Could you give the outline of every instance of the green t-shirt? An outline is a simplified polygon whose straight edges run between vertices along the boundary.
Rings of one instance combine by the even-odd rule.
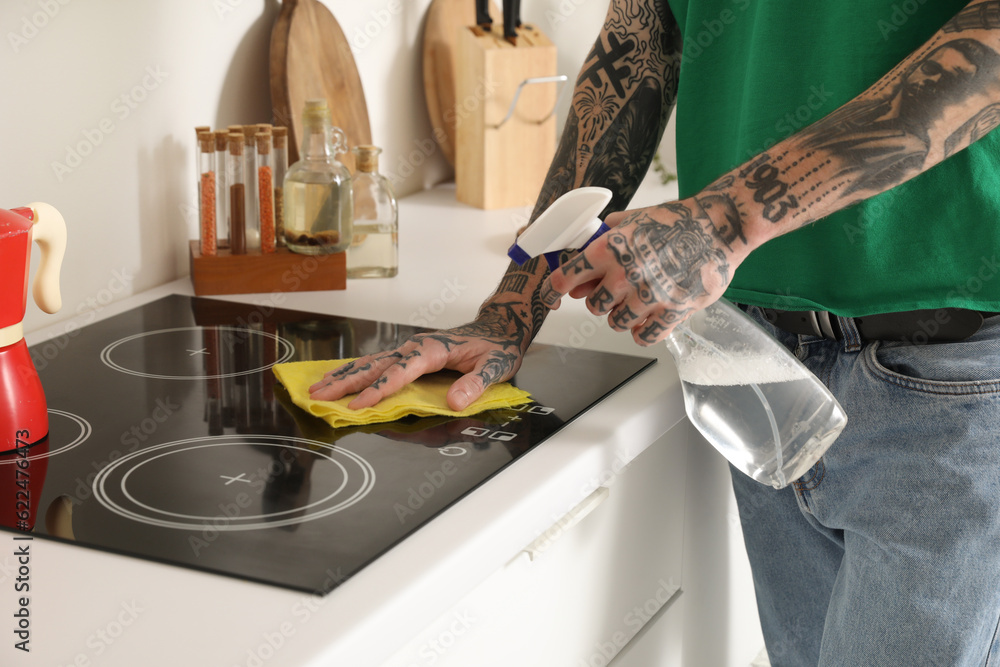
[[[677,105],[677,148],[680,196],[691,196],[721,175],[839,107],[869,87],[926,40],[967,4],[967,0],[830,0],[816,3],[787,0],[668,0],[685,38]],[[896,188],[762,245],[738,268],[726,296],[735,302],[785,309],[819,309],[846,316],[952,306],[1000,312],[1000,132],[994,132],[936,166]]]

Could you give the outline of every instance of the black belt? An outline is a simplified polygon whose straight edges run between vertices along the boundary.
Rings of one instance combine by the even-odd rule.
[[[940,342],[955,342],[967,339],[980,329],[985,318],[999,314],[958,308],[942,308],[871,315],[851,318],[857,330],[865,340],[881,340],[906,341],[915,343]],[[782,330],[793,334],[812,335],[833,340],[844,339],[838,317],[826,311],[789,311],[763,308],[763,313],[768,322]]]

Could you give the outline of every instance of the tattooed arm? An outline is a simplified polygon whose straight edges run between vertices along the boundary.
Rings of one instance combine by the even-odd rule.
[[[607,314],[612,329],[630,330],[639,344],[651,344],[665,338],[677,323],[722,295],[734,269],[752,250],[772,238],[807,225],[835,211],[899,185],[972,143],[1000,124],[1000,0],[974,0],[925,43],[863,93],[819,121],[716,180],[698,195],[683,201],[609,215],[605,221],[618,226],[553,275],[542,287],[542,301],[554,308],[563,294],[587,298],[588,308],[596,314]]]
[[[607,210],[622,210],[635,193],[656,151],[676,95],[681,43],[679,30],[665,0],[612,0],[602,29],[583,66],[575,86],[571,108],[560,143],[532,216],[532,221],[563,193],[582,186],[599,185],[611,189],[614,195]],[[332,400],[363,389],[350,406],[356,409],[371,406],[421,375],[447,368],[465,373],[448,391],[449,406],[460,410],[479,397],[488,385],[512,378],[548,311],[538,295],[548,271],[546,263],[537,257],[520,267],[512,262],[496,290],[481,307],[475,321],[457,328],[413,337],[398,349],[369,356],[337,369],[311,388],[313,398]]]

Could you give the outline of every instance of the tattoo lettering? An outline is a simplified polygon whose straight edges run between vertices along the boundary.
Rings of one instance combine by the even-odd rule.
[[[795,195],[788,193],[789,185],[779,178],[780,172],[770,161],[770,156],[765,153],[739,171],[740,177],[744,179],[747,187],[754,191],[753,198],[755,202],[762,205],[764,217],[773,223],[779,222],[789,211],[798,207],[799,203]]]
[[[502,279],[497,290],[498,293],[509,292],[523,293],[529,278],[529,274],[521,272],[512,272],[505,275]]]
[[[588,302],[598,314],[608,312],[614,304],[615,300],[614,295],[606,288],[602,286],[597,290],[588,298]]]
[[[660,320],[649,320],[643,327],[638,336],[642,341],[648,344],[653,344],[656,340],[667,328]]]
[[[592,270],[594,268],[583,253],[579,253],[561,267],[567,275],[577,275],[587,270]]]
[[[611,313],[611,320],[615,327],[623,330],[629,328],[629,323],[635,320],[637,316],[627,305],[622,305]]]

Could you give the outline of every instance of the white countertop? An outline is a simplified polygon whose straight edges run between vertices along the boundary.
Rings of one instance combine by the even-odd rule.
[[[14,650],[12,613],[17,604],[15,543],[8,533],[0,546],[0,617],[7,619],[0,627],[0,665],[137,665],[297,665],[377,666],[425,625],[511,559],[599,485],[612,482],[616,472],[683,417],[683,403],[674,366],[663,345],[640,349],[628,334],[616,333],[577,302],[568,299],[550,316],[535,342],[660,358],[657,363],[334,590],[321,597],[39,539],[30,542],[31,654]],[[250,303],[432,327],[451,326],[467,322],[498,281],[507,264],[506,251],[515,230],[527,221],[528,210],[480,211],[455,202],[453,190],[443,186],[400,201],[400,273],[393,279],[351,280],[344,291],[261,294],[221,297]],[[29,345],[66,335],[70,322],[81,324],[113,315],[171,293],[193,294],[189,281],[183,279],[28,334]]]

